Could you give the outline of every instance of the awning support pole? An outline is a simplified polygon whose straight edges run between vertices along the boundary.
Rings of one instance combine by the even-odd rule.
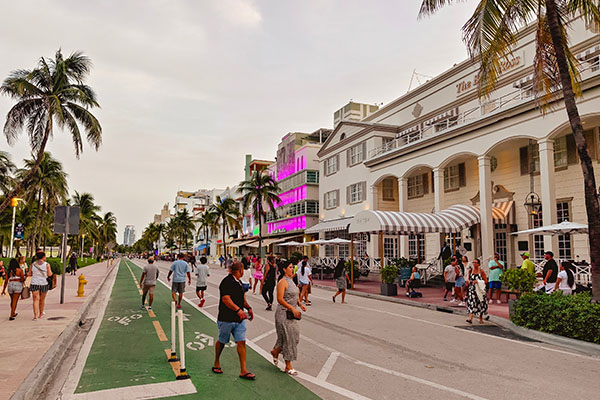
[[[354,287],[354,235],[352,232],[350,235],[350,257],[351,275],[350,273],[351,283],[350,288],[353,289]]]
[[[383,231],[381,231],[379,236],[380,244],[380,279],[382,279],[382,271],[384,267],[384,244]]]

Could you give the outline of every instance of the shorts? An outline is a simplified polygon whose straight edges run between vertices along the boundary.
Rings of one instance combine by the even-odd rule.
[[[41,285],[32,284],[30,287],[30,291],[33,292],[37,291],[42,292],[47,292],[49,289],[49,284]]]
[[[453,287],[454,289],[455,282],[445,282],[445,289],[448,291],[452,291]]]
[[[15,294],[19,294],[23,291],[23,286],[22,282],[18,281],[9,281],[7,287],[9,295]]]
[[[465,280],[462,276],[458,278],[455,283],[455,287],[464,287],[465,283]]]
[[[172,293],[174,293],[176,292],[180,294],[183,294],[185,290],[185,282],[173,282],[172,285]]]
[[[151,295],[155,294],[154,293],[154,291],[155,285],[148,285],[144,284],[143,287],[143,293],[144,297],[148,292]]]
[[[248,283],[242,283],[242,286],[245,292],[247,292],[250,288],[250,284]]]
[[[203,291],[207,290],[207,286],[197,286],[196,289],[196,291]]]
[[[501,288],[501,281],[489,281],[488,285],[489,289],[495,289],[500,290]]]
[[[246,341],[246,320],[239,322],[233,322],[217,321],[218,328],[219,332],[218,341],[223,344],[229,343],[231,335],[233,335],[235,343],[236,342]]]

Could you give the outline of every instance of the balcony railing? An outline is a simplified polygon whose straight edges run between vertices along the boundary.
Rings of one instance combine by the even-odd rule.
[[[445,120],[402,135],[376,148],[369,151],[367,161],[378,157],[398,149],[404,148],[428,138],[434,137],[438,134],[451,128],[455,128],[467,125],[493,113],[498,113],[529,101],[533,100],[534,95],[530,85],[502,96],[488,100],[478,106],[458,113],[458,115]],[[582,81],[597,75],[600,73],[600,59],[597,58],[594,62],[588,64],[588,66],[580,70]]]

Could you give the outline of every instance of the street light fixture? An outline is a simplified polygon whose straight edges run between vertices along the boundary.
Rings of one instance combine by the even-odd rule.
[[[539,196],[534,192],[531,192],[526,196],[524,206],[526,208],[528,215],[532,216],[532,217],[539,214],[541,210],[542,204]]]
[[[13,209],[12,216],[12,220],[10,236],[11,239],[10,242],[9,258],[12,258],[12,254],[14,241],[15,220],[16,216],[16,210],[19,201],[25,202],[26,201],[20,198],[14,197],[11,200],[11,206]]]

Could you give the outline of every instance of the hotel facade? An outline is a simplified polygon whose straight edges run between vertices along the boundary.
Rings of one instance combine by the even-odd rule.
[[[409,257],[423,261],[437,257],[444,240],[458,248],[470,258],[477,257],[487,260],[497,251],[509,266],[520,264],[520,252],[529,251],[533,259],[540,260],[544,250],[553,250],[557,258],[579,261],[590,260],[586,235],[537,236],[513,235],[516,231],[566,221],[587,223],[583,192],[583,178],[563,101],[557,101],[542,115],[532,91],[535,27],[527,27],[518,35],[518,43],[511,57],[505,61],[494,92],[486,99],[478,96],[478,63],[473,60],[464,61],[358,121],[341,120],[318,153],[320,165],[320,223],[309,230],[323,239],[353,236],[356,258],[376,260],[370,267],[377,269],[381,258]],[[576,20],[571,35],[571,49],[580,62],[582,97],[578,101],[588,147],[598,177],[600,146],[600,35],[581,20]],[[477,210],[477,220],[450,233],[428,232],[426,224],[445,222],[445,216],[457,209],[457,204]],[[385,215],[376,211],[410,212],[419,233],[391,228],[398,221],[385,221]],[[383,229],[360,229],[361,225],[373,224],[368,219],[378,220]],[[340,256],[348,257],[349,248],[340,248]],[[320,250],[320,257],[330,256],[325,248]]]

